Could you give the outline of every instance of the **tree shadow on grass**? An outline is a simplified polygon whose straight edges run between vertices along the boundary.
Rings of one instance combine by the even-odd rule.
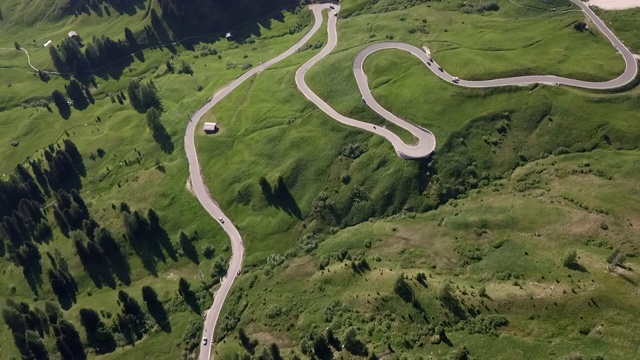
[[[99,239],[102,250],[109,262],[112,273],[118,278],[118,280],[127,285],[131,285],[131,270],[127,259],[123,253],[120,246],[110,234],[107,235]]]
[[[165,333],[170,333],[172,330],[169,318],[167,312],[162,303],[156,298],[148,302],[147,303],[147,308],[149,312],[156,322]]]
[[[181,232],[179,236],[179,242],[185,256],[190,260],[196,264],[200,263],[199,255],[197,249],[193,244],[193,240],[185,232]]]
[[[174,145],[172,141],[171,137],[163,126],[157,130],[153,132],[153,137],[155,141],[159,144],[162,151],[168,154],[172,154],[174,150]]]
[[[270,205],[282,210],[290,216],[294,216],[300,220],[302,219],[302,213],[295,199],[289,190],[282,176],[279,176],[276,184],[272,189],[270,184],[263,178],[260,179],[259,184],[261,187],[263,194],[269,205]]]
[[[34,264],[27,268],[23,268],[23,274],[29,286],[33,293],[37,296],[39,293],[39,291],[42,287],[42,266],[38,263]]]
[[[71,114],[71,107],[67,107],[60,109],[59,107],[58,111],[59,109],[59,114],[64,120],[68,120],[70,118]]]
[[[565,265],[568,268],[572,270],[581,272],[586,273],[588,273],[588,270],[581,264],[577,262],[575,262]]]
[[[86,247],[80,240],[75,242],[76,251],[85,270],[89,277],[97,288],[100,289],[105,285],[113,289],[116,287],[115,280],[111,271],[111,267],[103,253],[98,249],[96,244],[89,242]]]
[[[173,245],[167,232],[160,225],[158,219],[151,216],[149,216],[150,220],[149,228],[152,236],[156,241],[159,246],[173,261],[177,261],[178,259],[177,253]]]
[[[182,294],[185,301],[192,311],[197,314],[201,314],[201,307],[197,298],[196,294],[192,290],[188,290]]]

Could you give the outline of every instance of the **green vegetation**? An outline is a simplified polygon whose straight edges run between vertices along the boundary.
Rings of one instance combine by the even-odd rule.
[[[562,358],[578,349],[585,359],[605,354],[626,360],[635,357],[637,324],[632,319],[636,308],[633,291],[639,279],[636,273],[637,260],[607,272],[611,250],[621,247],[629,259],[635,259],[640,248],[635,240],[638,196],[633,182],[640,174],[640,153],[633,151],[596,150],[589,153],[554,156],[519,167],[506,178],[472,191],[466,196],[425,214],[408,213],[351,227],[327,238],[311,254],[286,258],[277,265],[269,262],[242,276],[233,291],[244,310],[238,324],[255,343],[253,347],[258,354],[272,342],[277,342],[282,353],[317,351],[305,344],[307,339],[330,344],[326,348],[336,358],[347,355],[346,339],[356,336],[370,353],[381,354],[392,348],[396,356],[412,358],[453,356],[464,348],[474,358],[516,357],[522,351],[535,358],[549,357]],[[234,335],[216,348],[224,359],[241,350]],[[564,254],[573,253],[584,270],[576,271],[563,266]],[[537,186],[523,190],[520,184],[535,180]],[[367,267],[356,266],[357,259],[366,259]],[[609,225],[606,231],[599,226],[604,221]]]
[[[438,152],[428,161],[406,162],[392,155],[392,147],[381,139],[337,124],[309,105],[293,86],[293,76],[298,64],[313,55],[306,50],[244,85],[207,114],[207,120],[223,124],[220,135],[198,137],[198,152],[216,155],[202,162],[208,186],[233,219],[237,219],[247,247],[246,264],[216,330],[219,357],[266,352],[274,341],[283,353],[321,357],[347,355],[343,341],[356,339],[364,345],[354,352],[374,356],[393,350],[397,355],[472,356],[486,358],[518,356],[516,348],[539,357],[568,355],[578,346],[587,358],[611,351],[624,358],[632,357],[634,345],[616,350],[616,340],[593,339],[594,329],[603,334],[600,324],[630,342],[634,331],[627,327],[630,311],[606,325],[588,295],[601,307],[600,299],[623,313],[632,302],[624,277],[615,285],[616,301],[605,288],[612,274],[595,274],[593,258],[601,256],[600,267],[607,268],[609,251],[598,248],[623,244],[635,249],[621,214],[633,207],[633,199],[624,199],[636,169],[615,180],[618,169],[632,167],[636,153],[617,150],[634,149],[639,128],[632,120],[638,110],[634,90],[620,94],[595,94],[572,89],[541,86],[479,90],[459,89],[436,78],[415,57],[395,51],[376,53],[364,64],[374,96],[391,112],[432,129],[438,139]],[[396,11],[385,8],[392,3],[382,1],[347,14],[358,2],[344,4],[337,51],[310,71],[307,79],[313,89],[334,108],[345,115],[380,124],[380,119],[361,103],[351,71],[351,61],[363,44],[391,34],[394,40],[430,45],[437,60],[452,72],[442,55],[431,24],[449,18],[479,27],[491,25],[491,42],[497,47],[518,44],[508,51],[538,68],[518,70],[518,63],[495,58],[464,69],[474,77],[546,72],[588,79],[616,77],[623,65],[601,35],[580,38],[572,25],[582,20],[581,13],[556,11],[544,6],[523,13],[516,5],[501,2],[499,11],[481,16],[454,12],[445,1]],[[579,58],[559,62],[543,54],[559,47],[569,51],[577,42],[591,48],[608,70],[596,63],[586,66]],[[605,179],[619,201],[614,207],[593,203],[584,196],[610,197],[587,192],[594,177]],[[540,199],[550,186],[538,176],[562,160],[571,163],[560,167],[574,182],[556,180],[556,192]],[[565,229],[583,218],[614,216],[606,221],[595,218],[594,241]],[[625,232],[605,244],[595,238],[603,223]],[[281,178],[295,203],[271,201]],[[576,250],[576,260],[563,267],[564,255]],[[437,30],[437,36],[453,38],[450,24],[447,32]],[[602,167],[617,157],[622,158],[609,171]],[[532,31],[524,34],[512,30],[521,25]],[[567,36],[556,36],[560,22]],[[578,337],[588,325],[590,338]],[[433,14],[423,23],[418,14]],[[535,171],[529,176],[517,176],[521,171]],[[582,300],[573,302],[573,288]],[[430,30],[418,31],[421,22]],[[556,279],[563,285],[558,294]]]
[[[639,30],[637,24],[640,19],[640,9],[636,8],[634,9],[622,10],[608,11],[597,8],[594,8],[596,13],[607,25],[629,48],[633,53],[638,54],[640,53],[640,28]]]
[[[637,90],[606,95],[546,86],[468,91],[437,80],[415,58],[392,51],[375,54],[365,64],[375,97],[392,112],[435,131],[439,150],[431,159],[411,162],[399,159],[385,140],[341,125],[310,105],[294,86],[294,71],[327,41],[323,30],[293,56],[246,83],[205,117],[219,123],[221,131],[213,137],[198,133],[197,144],[208,188],[239,228],[248,247],[243,272],[228,299],[216,331],[216,350],[221,359],[250,354],[273,359],[301,356],[392,356],[517,357],[517,349],[541,358],[571,355],[629,357],[637,347],[633,292],[637,247],[633,228],[638,200],[632,185],[639,174],[637,147]],[[239,20],[220,11],[221,22],[193,23],[195,29],[214,32],[183,44],[161,45],[185,33],[175,16],[196,12],[204,2],[9,0],[0,7],[3,101],[0,107],[0,180],[1,250],[0,303],[4,324],[0,329],[2,356],[47,358],[171,359],[192,357],[200,342],[203,310],[212,302],[210,291],[227,272],[229,240],[190,194],[182,139],[187,118],[219,88],[252,67],[280,53],[301,37],[312,17],[307,10],[279,13],[233,29],[237,41],[219,41],[220,27]],[[579,25],[585,18],[565,1],[370,1],[345,1],[339,25],[340,41],[338,51],[309,72],[309,85],[342,114],[394,128],[361,103],[351,72],[352,56],[367,43],[387,38],[430,47],[437,61],[460,77],[477,78],[529,73],[550,73],[587,79],[610,79],[622,70],[622,62],[602,37]],[[24,50],[28,51],[37,72],[28,67]]]
[[[129,49],[146,47],[145,26],[150,26],[149,9],[156,7],[156,2],[131,1],[119,12],[118,3],[100,2],[100,8],[80,11],[78,16],[68,17],[58,6],[67,2],[51,0],[24,1],[12,0],[0,6],[3,35],[0,45],[4,65],[0,71],[2,98],[0,126],[5,129],[0,136],[1,224],[5,215],[12,219],[0,231],[1,244],[0,309],[9,316],[0,328],[3,358],[20,358],[21,354],[43,358],[70,357],[65,348],[90,357],[126,359],[173,359],[192,356],[200,341],[202,311],[213,301],[209,289],[219,281],[207,275],[214,262],[226,265],[230,255],[228,239],[188,190],[186,185],[188,172],[182,141],[187,118],[220,86],[243,73],[241,69],[225,71],[226,61],[256,62],[277,55],[300,37],[311,19],[307,11],[279,13],[237,31],[245,36],[236,42],[220,41],[214,36],[200,37],[194,42],[142,51],[89,77],[82,66],[102,66],[113,60],[114,51],[126,45]],[[59,51],[60,64],[75,74],[62,76],[47,71],[31,72],[24,51],[15,51],[15,40],[28,50],[33,66],[50,71],[56,67],[49,51],[64,42]],[[4,183],[21,184],[25,178],[33,179],[28,188],[34,193],[20,215],[11,214],[25,194]],[[80,45],[66,36],[72,29],[83,38]],[[13,241],[8,240],[7,229],[20,229]],[[56,321],[39,313],[57,312]],[[188,283],[188,290],[181,291],[181,278]],[[54,40],[48,50],[41,45],[50,39]],[[4,202],[11,193],[11,203]],[[81,64],[78,72],[74,63]]]

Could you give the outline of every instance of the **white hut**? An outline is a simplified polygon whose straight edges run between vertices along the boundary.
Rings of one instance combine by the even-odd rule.
[[[71,38],[77,37],[78,35],[76,31],[71,31],[68,33],[68,37]]]
[[[218,129],[217,124],[218,123],[209,122],[205,122],[203,125],[203,129],[205,133],[209,134],[216,133]]]

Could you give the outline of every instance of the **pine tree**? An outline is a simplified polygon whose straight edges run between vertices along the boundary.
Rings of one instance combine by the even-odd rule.
[[[66,92],[69,97],[73,102],[75,109],[85,109],[89,104],[89,103],[81,86],[77,80],[73,79],[66,88]]]
[[[138,79],[134,79],[130,81],[130,82],[127,88],[127,93],[131,104],[136,110],[140,112],[144,112],[143,105],[140,96],[140,83]]]
[[[68,68],[67,68],[61,55],[56,46],[49,46],[49,53],[55,68],[60,72],[63,73],[68,72]]]
[[[54,90],[52,94],[52,98],[54,103],[58,109],[61,114],[65,113],[70,111],[70,107],[66,98],[63,93],[58,90]]]

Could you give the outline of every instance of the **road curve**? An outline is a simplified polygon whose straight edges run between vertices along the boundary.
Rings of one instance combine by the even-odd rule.
[[[444,80],[462,87],[475,88],[483,88],[518,85],[519,86],[537,83],[559,85],[565,85],[590,89],[612,89],[621,87],[633,81],[638,72],[638,63],[635,55],[628,50],[624,45],[606,26],[588,6],[579,0],[570,0],[575,4],[590,18],[593,23],[607,38],[622,56],[625,62],[625,71],[615,79],[602,82],[594,82],[578,80],[550,75],[537,75],[478,81],[458,79],[448,73],[433,60],[428,53],[414,46],[405,43],[395,42],[381,42],[370,45],[361,50],[354,59],[352,69],[360,92],[365,103],[374,111],[387,120],[408,131],[418,140],[418,144],[407,144],[394,133],[387,129],[341,115],[315,94],[305,82],[305,76],[308,70],[332,51],[337,44],[336,16],[329,16],[328,25],[328,41],[326,46],[315,56],[300,67],[296,73],[296,83],[301,92],[320,109],[334,119],[344,124],[362,129],[382,136],[390,142],[400,157],[407,159],[425,158],[435,151],[436,143],[435,137],[430,131],[396,116],[385,109],[372,96],[364,69],[364,62],[368,56],[378,51],[390,49],[406,51],[417,57],[435,74]],[[335,12],[339,11],[339,6],[335,6]]]
[[[358,53],[354,61],[353,70],[361,92],[369,93],[366,76],[362,68],[365,59],[370,55],[380,50],[393,49],[406,51],[417,57],[435,74],[439,77],[458,86],[472,88],[484,88],[516,85],[520,86],[538,83],[543,84],[564,85],[581,88],[603,90],[619,88],[633,81],[638,73],[638,63],[635,56],[597,16],[586,4],[579,0],[570,0],[578,6],[592,22],[612,44],[625,62],[625,71],[615,79],[601,82],[595,82],[571,79],[552,75],[536,75],[477,81],[466,80],[462,79],[453,83],[454,76],[448,73],[435,62],[431,60],[429,54],[422,50],[408,44],[396,42],[385,42],[375,43],[365,48]]]
[[[303,94],[320,109],[332,118],[344,124],[371,132],[384,137],[392,144],[398,155],[406,159],[422,158],[432,153],[435,149],[436,144],[435,137],[430,131],[397,117],[378,104],[371,94],[363,71],[356,73],[356,80],[363,76],[365,81],[358,81],[358,85],[363,98],[368,106],[387,120],[407,130],[418,140],[417,144],[407,144],[397,135],[388,129],[344,116],[336,111],[311,90],[305,81],[305,76],[308,70],[332,51],[337,44],[337,16],[333,16],[339,11],[340,6],[336,5],[328,19],[328,40],[326,45],[319,53],[309,60],[298,69],[295,75],[296,84]]]
[[[211,340],[224,301],[241,267],[244,254],[244,247],[241,236],[236,228],[212,199],[204,183],[195,147],[195,133],[201,117],[246,80],[293,54],[319,30],[322,24],[322,11],[332,7],[327,23],[328,35],[327,45],[316,55],[298,69],[295,76],[296,85],[304,95],[330,117],[344,124],[355,127],[380,135],[390,141],[398,155],[406,159],[413,159],[427,157],[435,151],[436,143],[435,136],[428,130],[397,117],[382,107],[371,95],[363,65],[368,56],[378,51],[391,49],[407,51],[417,57],[440,78],[453,83],[454,77],[438,67],[429,54],[412,45],[396,42],[385,42],[375,43],[361,50],[356,56],[353,63],[353,72],[363,99],[369,107],[387,120],[407,130],[418,140],[417,144],[406,144],[393,132],[383,127],[377,126],[341,115],[314,93],[305,82],[305,76],[308,70],[332,51],[337,43],[337,13],[341,8],[337,5],[322,4],[310,6],[315,18],[315,22],[310,31],[294,45],[282,54],[250,70],[220,90],[190,118],[185,135],[185,149],[189,163],[189,169],[193,192],[207,212],[215,219],[222,219],[221,225],[230,238],[232,246],[232,255],[227,273],[214,297],[214,301],[206,316],[204,327],[204,335],[209,341],[200,348],[200,360],[209,360],[211,353]],[[638,72],[638,64],[635,57],[592,11],[587,5],[578,0],[570,0],[585,13],[622,55],[626,65],[624,73],[612,80],[601,82],[593,82],[570,79],[551,75],[527,76],[480,81],[459,80],[453,84],[463,87],[482,88],[539,83],[564,85],[592,89],[611,89],[620,87],[632,82]]]
[[[211,342],[213,334],[222,306],[237,275],[241,269],[244,253],[244,247],[241,235],[231,221],[222,211],[217,203],[211,198],[202,176],[195,145],[195,134],[197,130],[199,120],[206,113],[247,79],[261,72],[270,66],[292,55],[314,35],[320,28],[322,24],[322,17],[321,10],[330,8],[328,4],[323,5],[311,5],[310,7],[314,14],[315,22],[311,29],[296,44],[280,55],[253,68],[220,90],[190,118],[185,135],[185,149],[189,165],[190,180],[193,192],[206,211],[215,219],[221,219],[220,224],[230,238],[232,249],[232,254],[227,273],[215,294],[213,304],[207,312],[204,324],[204,335],[208,340],[206,344],[201,343],[199,360],[209,360],[211,353]]]

